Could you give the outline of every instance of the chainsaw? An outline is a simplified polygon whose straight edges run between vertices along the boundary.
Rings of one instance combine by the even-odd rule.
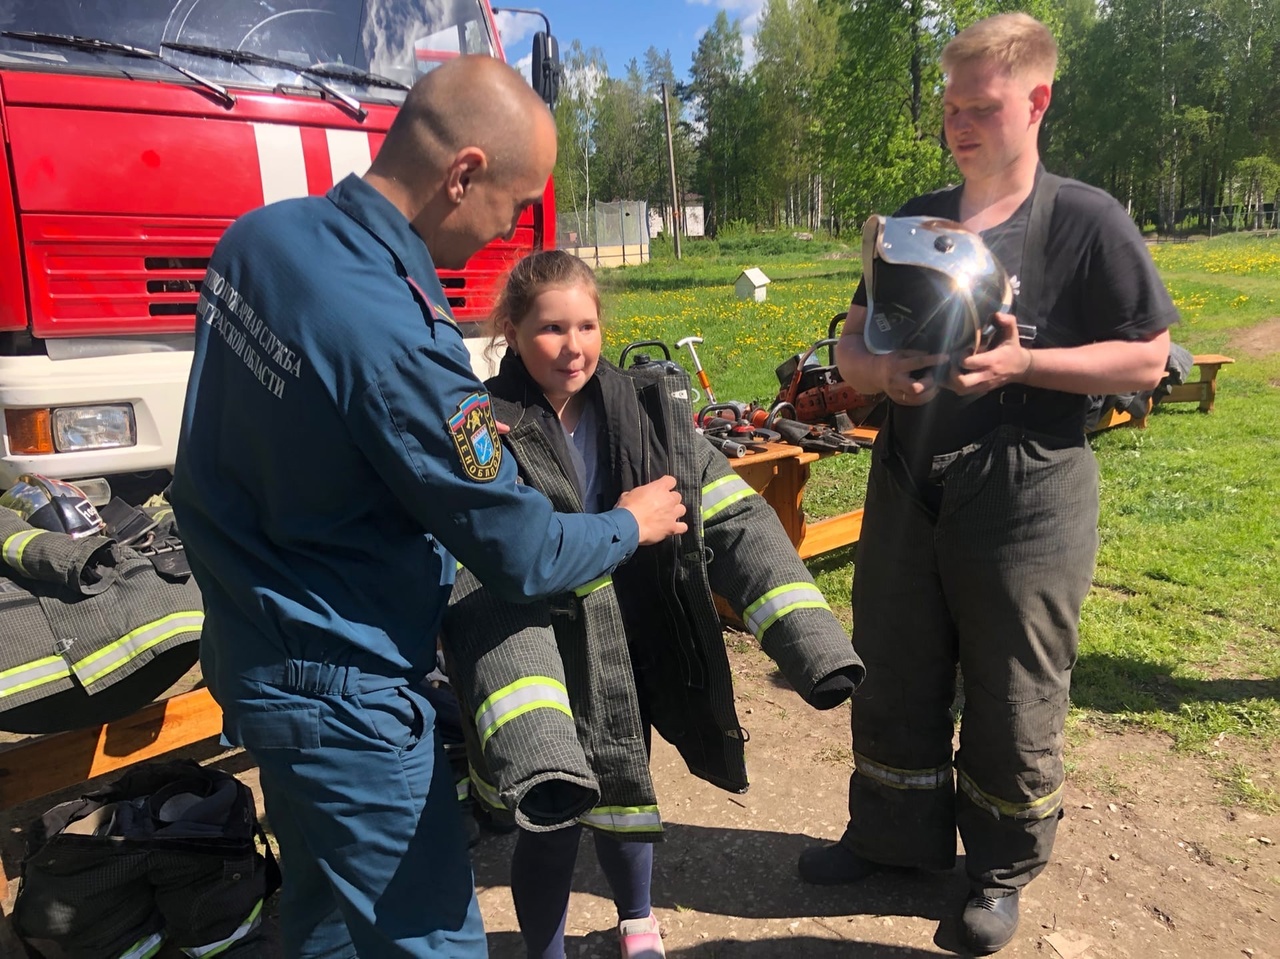
[[[816,342],[807,351],[793,355],[774,370],[781,385],[774,404],[787,404],[793,411],[791,418],[802,423],[829,425],[842,432],[863,425],[877,425],[883,415],[882,394],[865,395],[846,383],[835,364],[834,349],[838,341],[837,326],[845,320],[845,312],[834,315],[829,324],[827,337]],[[827,348],[827,365],[822,365],[815,356],[821,348]]]

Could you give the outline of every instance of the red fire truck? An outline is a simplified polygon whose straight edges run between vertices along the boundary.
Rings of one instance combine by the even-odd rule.
[[[115,492],[133,500],[165,486],[174,457],[192,348],[197,292],[214,244],[234,218],[254,207],[284,198],[323,192],[346,174],[366,170],[410,84],[423,72],[461,52],[504,56],[489,0],[0,0],[0,119],[5,163],[0,164],[0,400],[4,432],[0,490],[26,470],[76,480],[97,503]],[[490,308],[501,275],[524,253],[554,245],[554,197],[549,183],[542,204],[527,212],[511,242],[496,242],[475,256],[463,271],[441,276],[454,313],[473,329]],[[550,103],[559,81],[554,42],[548,31],[534,36],[534,85]]]

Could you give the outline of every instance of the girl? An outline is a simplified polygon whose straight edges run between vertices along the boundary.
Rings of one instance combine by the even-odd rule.
[[[473,786],[483,800],[512,810],[520,827],[510,875],[517,916],[531,959],[561,959],[573,871],[583,824],[593,828],[596,852],[618,908],[621,955],[626,959],[656,959],[665,955],[649,895],[654,842],[661,838],[661,823],[647,766],[651,724],[680,751],[693,773],[735,793],[746,789],[742,731],[734,711],[730,673],[712,590],[731,602],[802,697],[818,708],[831,708],[846,700],[862,677],[862,665],[771,510],[693,428],[688,377],[651,367],[623,371],[601,358],[600,300],[593,273],[581,260],[561,251],[534,253],[515,266],[495,310],[495,327],[508,346],[497,375],[487,382],[496,418],[511,427],[504,437],[524,480],[563,510],[603,511],[625,490],[668,472],[677,477],[690,529],[683,537],[641,549],[612,575],[548,602],[522,606],[504,602],[462,571],[444,629],[450,671],[474,727],[468,730]]]

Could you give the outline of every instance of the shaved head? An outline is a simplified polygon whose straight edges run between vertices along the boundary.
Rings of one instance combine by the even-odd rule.
[[[488,55],[467,55],[447,61],[418,80],[408,94],[379,153],[373,168],[392,166],[402,175],[408,168],[421,168],[425,159],[433,168],[445,163],[466,146],[482,149],[495,173],[501,175],[517,168],[528,156],[534,134],[555,124],[546,105],[516,70]]]
[[[471,255],[494,239],[513,235],[522,212],[541,199],[556,160],[556,130],[554,118],[542,100],[515,70],[493,57],[472,54],[447,61],[417,81],[399,111],[365,179],[403,213],[426,244],[434,262],[441,268],[460,269]]]

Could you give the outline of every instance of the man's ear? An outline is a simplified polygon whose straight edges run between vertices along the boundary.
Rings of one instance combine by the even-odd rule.
[[[1031,114],[1030,118],[1033,123],[1042,120],[1050,104],[1052,96],[1051,84],[1041,83],[1032,88],[1030,95],[1031,107]]]
[[[461,203],[475,173],[484,171],[488,166],[488,159],[483,150],[477,147],[465,147],[457,152],[449,167],[446,183],[446,189],[451,200],[456,204]]]

